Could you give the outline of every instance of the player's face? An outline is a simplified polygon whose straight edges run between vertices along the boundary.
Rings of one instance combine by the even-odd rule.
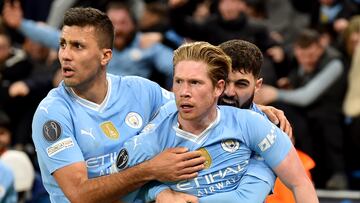
[[[260,88],[262,83],[262,79],[256,79],[251,73],[247,73],[236,71],[234,71],[229,73],[227,82],[226,87],[224,92],[220,98],[219,104],[226,105],[234,106],[239,108],[248,109],[250,108],[253,101],[254,95],[256,91]]]
[[[105,66],[101,64],[101,62],[103,55],[103,50],[99,48],[98,43],[96,36],[94,27],[88,26],[84,27],[74,26],[64,26],[62,30],[60,41],[59,56],[59,60],[61,64],[62,74],[65,84],[70,87],[77,88],[83,88],[96,82],[99,77],[101,72],[105,70]]]
[[[186,60],[178,63],[175,67],[174,73],[173,90],[175,94],[176,101],[177,107],[179,111],[179,120],[180,122],[185,120],[190,121],[201,121],[214,119],[216,115],[216,105],[218,98],[221,94],[224,88],[225,81],[221,80],[214,86],[211,81],[208,75],[207,68],[207,63],[196,61]]]

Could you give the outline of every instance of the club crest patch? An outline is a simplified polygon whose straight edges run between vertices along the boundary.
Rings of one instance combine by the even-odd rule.
[[[107,122],[102,123],[100,126],[104,134],[109,138],[115,140],[119,138],[119,133],[114,125],[111,121],[107,121]]]
[[[50,120],[46,122],[45,123],[43,126],[43,135],[46,140],[50,142],[53,142],[59,139],[61,134],[61,127],[59,123],[53,120]]]
[[[141,117],[138,113],[134,112],[130,112],[126,117],[125,119],[125,123],[130,127],[133,128],[138,129],[142,126],[143,122],[143,121]]]
[[[227,140],[223,140],[221,143],[222,148],[226,151],[232,153],[239,149],[240,145],[240,144],[237,140],[229,139]]]
[[[128,153],[126,149],[121,149],[117,157],[116,162],[116,166],[118,170],[122,170],[122,169],[126,168],[126,167],[128,164],[129,157]]]
[[[210,168],[212,163],[212,159],[208,151],[204,148],[201,148],[196,151],[198,151],[202,154],[200,155],[205,158],[205,164],[204,162],[205,168],[206,169]]]

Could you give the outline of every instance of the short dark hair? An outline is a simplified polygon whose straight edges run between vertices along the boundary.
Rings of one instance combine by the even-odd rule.
[[[64,15],[63,26],[78,26],[82,27],[89,26],[93,26],[97,34],[98,40],[98,44],[100,48],[112,48],[114,39],[114,28],[112,23],[106,14],[97,9],[88,7],[90,8],[74,7],[76,8],[69,8]]]
[[[320,34],[315,30],[310,29],[306,29],[302,31],[301,31],[296,38],[294,42],[294,45],[299,47],[302,48],[307,48],[314,44],[315,43],[319,43],[320,41]]]
[[[261,67],[263,63],[263,55],[259,48],[255,45],[249,42],[242,40],[231,40],[224,42],[218,46],[231,58],[232,64],[232,71],[237,71],[241,72],[250,73],[256,78],[258,78],[260,73]]]

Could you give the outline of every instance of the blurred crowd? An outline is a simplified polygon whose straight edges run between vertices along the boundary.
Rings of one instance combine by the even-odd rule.
[[[360,81],[356,82],[360,77],[360,0],[222,0],[63,0],[13,0],[11,6],[3,6],[4,2],[0,1],[2,13],[0,20],[0,161],[7,163],[18,159],[21,164],[8,166],[15,171],[24,170],[28,174],[26,180],[20,179],[15,172],[15,189],[19,194],[19,202],[40,202],[45,194],[41,185],[35,152],[31,138],[31,126],[33,114],[38,104],[51,88],[55,87],[61,80],[57,55],[62,18],[65,11],[72,6],[94,7],[106,12],[114,24],[115,36],[113,58],[108,67],[108,73],[120,75],[138,75],[155,81],[165,88],[171,89],[173,67],[172,62],[173,50],[183,43],[190,41],[206,41],[215,45],[231,39],[243,39],[256,44],[264,54],[264,62],[261,73],[264,85],[254,98],[256,103],[275,106],[283,110],[293,127],[296,147],[309,155],[314,159],[316,166],[311,172],[316,188],[360,190],[360,160],[355,157],[360,146]],[[16,153],[8,162],[10,153]]]

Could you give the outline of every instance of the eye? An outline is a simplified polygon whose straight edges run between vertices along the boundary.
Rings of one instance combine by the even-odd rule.
[[[175,81],[173,81],[177,84],[180,84],[182,81],[179,79],[175,79]]]
[[[83,47],[83,45],[79,43],[75,42],[73,46],[78,49],[82,49]]]
[[[59,44],[60,48],[64,49],[66,47],[66,43],[62,41],[60,41]]]
[[[193,85],[195,85],[199,84],[199,81],[191,81],[192,86]]]

